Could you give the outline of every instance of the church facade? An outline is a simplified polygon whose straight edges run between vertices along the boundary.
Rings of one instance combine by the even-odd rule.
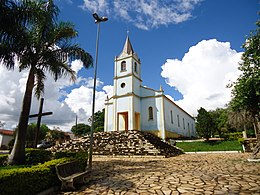
[[[129,38],[127,37],[123,50],[119,56],[115,57],[114,70],[114,87],[113,96],[109,98],[105,101],[105,117],[104,130],[105,132],[116,131],[138,130],[151,132],[164,140],[168,138],[185,137],[195,137],[196,135],[194,118],[164,95],[162,88],[158,90],[151,89],[147,87],[142,86],[141,71],[141,63],[139,57],[134,51]]]

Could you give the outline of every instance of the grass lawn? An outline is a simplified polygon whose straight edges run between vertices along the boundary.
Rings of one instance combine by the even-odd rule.
[[[212,141],[206,142],[177,142],[176,145],[177,147],[181,148],[186,152],[191,152],[208,151],[241,151],[243,150],[241,144],[237,141]]]

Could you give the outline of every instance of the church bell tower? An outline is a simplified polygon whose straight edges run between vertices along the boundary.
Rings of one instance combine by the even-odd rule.
[[[114,89],[113,96],[114,102],[113,100],[114,108],[114,118],[115,130],[121,131],[126,130],[140,130],[140,87],[142,83],[141,76],[141,64],[140,60],[137,55],[134,51],[132,45],[128,36],[127,37],[123,49],[123,50],[119,56],[115,57],[114,72]]]

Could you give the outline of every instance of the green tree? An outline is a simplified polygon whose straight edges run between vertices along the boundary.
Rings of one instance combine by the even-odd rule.
[[[228,123],[228,118],[227,109],[221,108],[217,108],[216,110],[210,111],[209,112],[213,121],[214,126],[214,130],[218,133],[219,137],[222,137],[225,133],[229,132],[230,129]]]
[[[53,130],[49,130],[46,135],[46,137],[45,135],[46,140],[55,142],[58,141],[66,139],[65,131],[64,133],[62,130],[61,131],[59,127],[54,127]]]
[[[82,123],[72,126],[71,131],[75,134],[73,135],[79,136],[83,136],[89,133],[90,133],[91,128],[90,127],[90,126],[83,123]]]
[[[209,112],[208,112],[203,108],[201,107],[198,111],[198,116],[195,118],[197,119],[196,124],[196,129],[199,136],[206,138],[207,142],[208,141],[214,131],[214,129],[215,125],[211,116]]]
[[[33,142],[34,144],[36,133],[36,128],[37,124],[36,123],[32,123],[28,125],[26,135],[26,141],[30,143],[32,143],[31,147],[33,147]],[[45,137],[47,133],[49,130],[49,129],[46,124],[41,124],[38,136],[38,140],[42,140],[46,138]]]
[[[230,104],[231,104],[233,110],[238,112],[243,110],[249,113],[254,119],[254,126],[258,142],[253,152],[252,158],[255,158],[257,153],[260,151],[260,125],[259,121],[260,115],[260,73],[260,20],[256,21],[257,29],[254,31],[252,31],[246,40],[242,47],[246,50],[242,55],[242,60],[239,64],[239,68],[238,68],[241,72],[241,74],[237,80],[233,85],[232,93],[233,97]]]
[[[19,120],[17,134],[14,146],[8,161],[11,164],[23,164],[25,159],[25,146],[26,134],[33,90],[35,90],[35,94],[38,99],[44,91],[44,81],[46,78],[46,72],[49,72],[53,76],[55,81],[64,76],[69,76],[72,81],[75,81],[75,73],[71,68],[68,63],[74,59],[78,58],[82,60],[86,68],[90,67],[92,64],[92,58],[90,55],[77,45],[70,42],[72,38],[76,37],[77,33],[71,23],[65,22],[58,22],[57,18],[59,10],[54,4],[52,0],[41,0],[37,1],[31,0],[23,0],[19,1],[3,1],[6,2],[12,2],[12,5],[16,3],[16,7],[35,11],[34,20],[28,20],[17,25],[19,29],[19,41],[15,32],[12,35],[12,30],[6,30],[0,33],[0,60],[3,60],[5,66],[9,69],[13,69],[15,59],[17,58],[19,62],[19,70],[29,70],[29,74],[27,80],[26,87],[23,99],[22,108]],[[6,6],[10,12],[7,18],[17,16],[12,14],[12,6]],[[5,36],[9,33],[12,36]]]
[[[35,123],[30,123],[27,128],[26,135],[26,146],[29,147],[33,147],[34,141],[35,141],[36,131],[37,124]],[[41,140],[45,139],[45,135],[46,137],[48,130],[49,132],[49,129],[46,124],[41,124],[39,132],[38,139]],[[15,130],[15,135],[17,131],[17,127]]]
[[[105,110],[104,109],[101,111],[99,111],[94,114],[94,132],[103,132],[104,130],[104,114]],[[88,120],[88,121],[91,125],[92,121],[92,117],[91,116]]]

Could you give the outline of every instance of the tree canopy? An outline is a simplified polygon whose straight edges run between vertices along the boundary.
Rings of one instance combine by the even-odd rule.
[[[36,131],[37,124],[35,123],[30,123],[27,128],[26,137],[26,143],[27,147],[33,147],[34,141],[35,141]],[[46,124],[41,124],[38,136],[39,141],[40,140],[44,140],[46,135],[49,130],[49,129]],[[14,130],[17,131],[17,128]]]
[[[104,109],[101,111],[99,111],[94,114],[94,131],[97,132],[104,131]],[[92,117],[91,116],[88,120],[88,121],[91,125],[92,121]]]
[[[207,139],[208,141],[209,139],[213,133],[215,129],[214,130],[215,125],[211,116],[209,112],[208,112],[203,108],[201,107],[198,111],[197,119],[196,124],[196,128],[198,135]]]
[[[90,133],[91,128],[90,127],[90,126],[83,123],[79,123],[79,124],[72,126],[71,131],[75,134],[73,135],[79,136],[83,136]]]
[[[257,118],[259,122],[260,104],[260,47],[260,21],[258,21],[256,30],[250,33],[242,47],[246,50],[242,55],[242,60],[239,64],[239,68],[238,68],[241,72],[241,74],[235,83],[233,83],[233,87],[232,93],[233,97],[231,103],[233,110],[238,111],[244,110],[249,112],[252,116]]]

